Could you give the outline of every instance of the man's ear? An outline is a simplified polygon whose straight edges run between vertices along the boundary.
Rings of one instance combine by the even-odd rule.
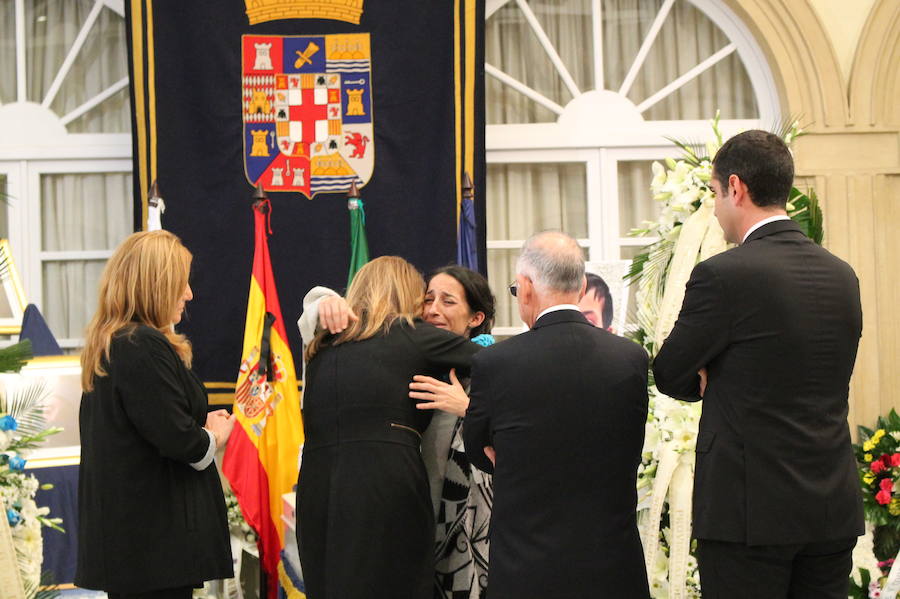
[[[581,288],[579,292],[579,297],[578,295],[579,302],[585,296],[586,292],[587,283],[586,276],[582,276],[582,283]]]
[[[747,185],[736,174],[731,174],[729,178],[729,187],[733,189],[733,197],[728,200],[736,207],[744,206],[746,202],[751,202]]]
[[[518,290],[518,295],[526,305],[533,303],[534,293],[534,286],[532,280],[526,276],[522,276],[520,282]]]

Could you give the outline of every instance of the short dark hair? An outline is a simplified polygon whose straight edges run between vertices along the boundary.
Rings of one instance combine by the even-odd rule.
[[[479,273],[463,266],[457,265],[449,265],[437,269],[430,273],[426,280],[426,285],[430,284],[431,279],[440,274],[448,275],[460,283],[463,288],[466,300],[472,313],[482,312],[485,317],[482,323],[469,331],[470,338],[486,333],[490,333],[493,326],[495,314],[495,300],[486,278]]]
[[[794,168],[792,156],[784,141],[776,135],[762,130],[749,130],[736,135],[725,142],[719,150],[713,160],[715,176],[723,190],[727,190],[729,175],[736,175],[747,185],[751,199],[755,205],[760,207],[773,206],[785,207],[794,180]]]
[[[608,284],[599,275],[588,272],[585,275],[587,283],[586,287],[585,294],[593,293],[595,296],[604,298],[602,317],[603,328],[609,328],[612,324],[614,310],[613,303],[613,299]]]

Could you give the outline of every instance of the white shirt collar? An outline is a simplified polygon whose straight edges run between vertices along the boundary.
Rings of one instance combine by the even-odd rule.
[[[551,312],[562,310],[575,310],[580,312],[580,308],[576,305],[572,304],[559,304],[547,308],[540,313],[537,318],[535,322],[545,315]]]
[[[751,233],[765,225],[772,222],[783,220],[791,220],[787,215],[777,215],[770,217],[766,218],[759,221],[750,227],[744,236],[741,243],[744,243]]]

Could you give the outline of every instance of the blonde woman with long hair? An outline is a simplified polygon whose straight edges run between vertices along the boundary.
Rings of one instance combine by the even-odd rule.
[[[367,264],[357,274],[347,293],[347,302],[358,318],[337,335],[322,330],[308,346],[304,409],[305,443],[297,491],[298,541],[308,599],[350,599],[380,597],[403,599],[432,599],[434,518],[427,476],[420,451],[421,436],[431,417],[430,410],[416,410],[416,401],[408,397],[410,380],[417,374],[440,376],[454,367],[466,372],[479,345],[420,320],[426,284],[412,265],[399,257],[381,257]]]
[[[206,580],[232,578],[233,572],[224,500],[213,458],[216,448],[226,442],[234,423],[224,410],[207,414],[208,404],[203,385],[190,369],[192,353],[189,341],[174,330],[192,293],[188,282],[192,256],[175,235],[165,231],[132,233],[114,252],[101,277],[97,310],[88,327],[81,360],[83,393],[80,411],[81,459],[79,486],[79,545],[75,583],[81,587],[106,591],[111,599],[187,599]]]

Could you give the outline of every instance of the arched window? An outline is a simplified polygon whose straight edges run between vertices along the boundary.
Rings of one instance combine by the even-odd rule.
[[[514,276],[514,258],[523,240],[535,230],[558,228],[578,238],[592,260],[628,259],[649,240],[626,237],[629,230],[658,214],[649,191],[651,161],[678,154],[669,138],[705,142],[711,134],[709,120],[720,110],[722,129],[726,134],[753,127],[772,127],[781,117],[775,85],[762,51],[735,14],[716,0],[488,0],[486,7],[487,184],[488,256],[492,289],[502,290]],[[509,334],[522,329],[513,299],[498,292],[497,334]]]
[[[29,301],[38,304],[63,347],[79,347],[83,330],[94,309],[99,275],[112,250],[132,229],[131,133],[124,9],[122,0],[8,0],[0,3],[0,189],[7,199],[0,207],[0,237],[8,237]]]

